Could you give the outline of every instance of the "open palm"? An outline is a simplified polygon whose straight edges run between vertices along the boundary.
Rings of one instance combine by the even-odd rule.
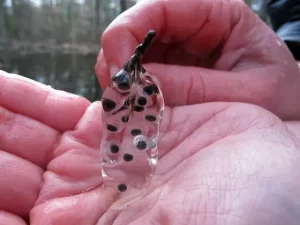
[[[1,89],[1,158],[0,208],[4,210],[0,213],[0,224],[25,224],[22,218],[26,220],[30,214],[30,224],[52,224],[56,225],[71,224],[81,225],[98,224],[105,225],[116,224],[190,224],[274,224],[296,224],[300,217],[297,212],[300,195],[297,180],[300,174],[295,168],[299,163],[299,140],[295,137],[298,127],[297,123],[284,124],[274,115],[258,107],[246,104],[224,103],[209,103],[198,105],[167,108],[162,128],[162,135],[159,143],[160,159],[156,174],[149,186],[140,190],[132,189],[121,196],[113,189],[103,189],[100,172],[99,153],[102,126],[101,121],[101,106],[100,102],[91,104],[80,97],[57,91],[15,75],[9,75],[1,72],[1,84],[5,84]]]
[[[106,225],[112,224],[117,225],[137,225],[141,224],[150,225],[180,225],[184,224],[191,225],[247,225],[264,225],[268,224],[277,225],[297,225],[300,219],[299,208],[300,192],[298,178],[300,178],[300,173],[297,169],[299,162],[299,139],[294,136],[299,134],[300,123],[292,122],[285,124],[273,114],[253,105],[221,103],[208,103],[201,105],[187,106],[168,109],[160,143],[160,160],[157,172],[151,184],[143,190],[133,190],[116,199],[101,216],[97,224]]]

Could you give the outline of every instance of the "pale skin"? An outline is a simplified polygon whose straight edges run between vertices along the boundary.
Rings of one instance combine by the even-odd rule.
[[[158,77],[167,104],[159,144],[160,158],[156,173],[150,186],[140,190],[132,190],[123,196],[111,189],[102,189],[99,160],[99,148],[102,130],[100,102],[91,103],[82,97],[55,90],[19,76],[0,72],[0,207],[0,224],[24,225],[29,217],[31,225],[63,225],[67,224],[90,225],[141,225],[174,225],[298,225],[300,220],[300,186],[299,182],[300,146],[300,106],[299,102],[300,82],[299,68],[286,47],[280,43],[276,35],[239,1],[211,0],[186,1],[183,7],[179,5],[180,0],[165,1],[158,0],[142,2],[117,18],[107,29],[102,38],[102,48],[95,71],[101,84],[105,89],[114,70],[118,70],[133,52],[135,47],[150,29],[156,30],[160,39],[181,41],[178,45],[169,47],[170,55],[154,46],[145,62],[153,62],[144,66],[148,71]],[[222,42],[223,48],[217,60],[209,54]],[[159,58],[154,61],[153,50]],[[196,27],[205,23],[201,28]]]

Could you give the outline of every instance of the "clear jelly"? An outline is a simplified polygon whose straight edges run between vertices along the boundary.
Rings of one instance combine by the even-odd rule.
[[[104,128],[101,146],[102,170],[102,174],[104,185],[112,187],[121,192],[127,191],[130,186],[137,188],[142,188],[151,178],[154,174],[158,158],[158,150],[157,145],[159,134],[159,130],[164,108],[164,100],[160,89],[147,72],[143,71],[143,74],[139,74],[140,78],[139,83],[128,81],[126,71],[121,70],[117,76],[121,77],[123,83],[113,81],[103,94],[102,99]]]

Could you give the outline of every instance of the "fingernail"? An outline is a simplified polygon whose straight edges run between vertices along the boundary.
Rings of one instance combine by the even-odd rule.
[[[120,69],[115,65],[110,65],[109,69],[110,73],[110,77],[113,77]]]

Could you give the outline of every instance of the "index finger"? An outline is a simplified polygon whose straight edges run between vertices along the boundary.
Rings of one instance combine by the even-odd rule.
[[[64,131],[73,129],[83,114],[90,103],[88,100],[82,97],[62,91],[52,89],[51,87],[18,75],[10,74],[0,70],[0,106],[1,106],[15,113],[18,113],[26,116],[45,124],[59,131]]]
[[[116,67],[120,69],[123,65],[133,53],[136,47],[143,39],[149,30],[155,30],[157,33],[157,38],[164,42],[175,42],[179,44],[188,52],[194,54],[199,54],[208,52],[217,47],[230,31],[239,18],[241,12],[240,7],[235,7],[241,5],[242,1],[232,1],[230,2],[221,0],[217,1],[205,0],[189,0],[185,1],[179,0],[165,1],[157,0],[147,1],[141,1],[114,20],[103,34],[101,42],[105,58],[109,67]],[[231,10],[234,6],[235,10]]]

